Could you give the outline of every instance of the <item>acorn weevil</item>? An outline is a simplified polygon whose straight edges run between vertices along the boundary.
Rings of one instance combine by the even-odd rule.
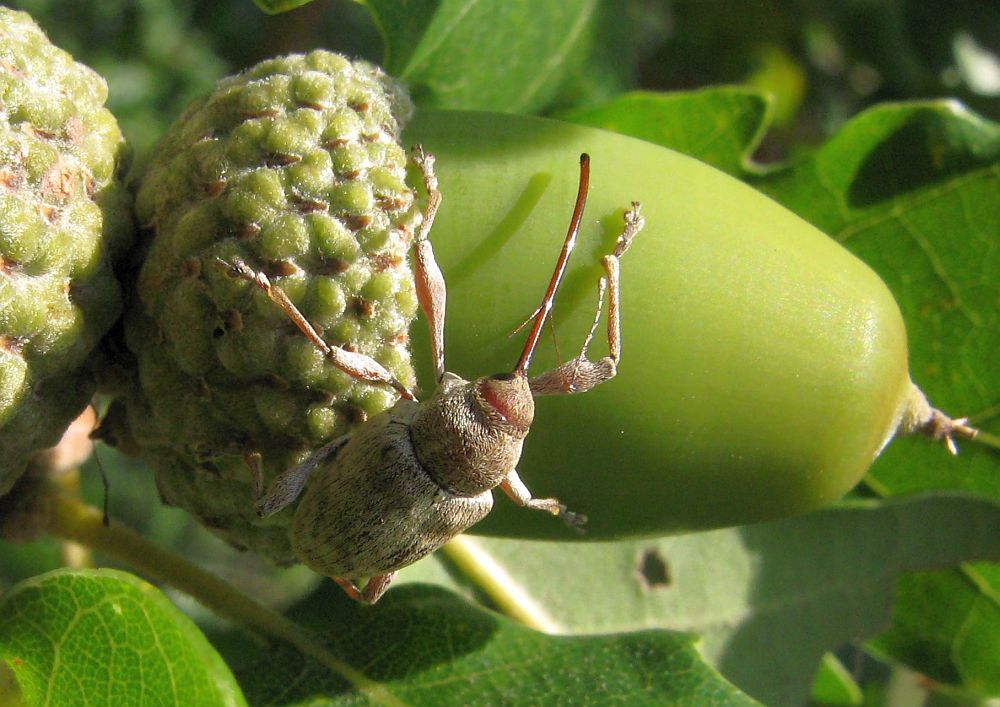
[[[292,520],[292,544],[301,562],[336,581],[352,599],[374,604],[382,596],[398,570],[427,555],[486,516],[493,506],[492,489],[498,487],[518,505],[551,513],[578,530],[586,519],[552,498],[534,499],[515,469],[534,416],[534,395],[582,393],[614,377],[620,357],[619,260],[644,225],[637,202],[624,212],[625,225],[612,252],[601,259],[605,274],[599,279],[597,313],[579,356],[529,380],[527,371],[579,231],[589,184],[589,156],[581,155],[578,195],[564,244],[540,306],[524,324],[533,324],[514,371],[468,381],[444,369],[445,282],[427,238],[441,199],[432,156],[416,146],[412,157],[422,173],[428,197],[413,246],[417,297],[429,325],[438,387],[430,399],[421,402],[372,358],[328,345],[280,289],[241,260],[225,263],[233,275],[248,280],[267,294],[336,367],[360,379],[393,386],[401,395],[396,404],[348,434],[327,443],[304,462],[282,473],[262,492],[258,465],[249,459],[257,480],[256,512],[264,518],[300,499]],[[595,363],[587,358],[587,349],[599,321],[605,292],[608,296],[607,335],[610,353]],[[356,578],[369,578],[363,590],[354,583]]]

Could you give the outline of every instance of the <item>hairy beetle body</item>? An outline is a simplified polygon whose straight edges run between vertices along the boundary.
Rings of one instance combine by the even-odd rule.
[[[485,379],[471,383],[451,373],[445,375],[435,395],[423,404],[403,399],[355,432],[331,461],[315,470],[297,508],[292,527],[292,542],[301,560],[315,570],[334,577],[368,577],[398,570],[425,556],[485,517],[493,507],[492,491],[515,469],[527,431],[533,412],[533,399],[525,376],[505,380]],[[513,424],[507,419],[513,407],[522,414]],[[491,401],[508,402],[503,416]],[[484,399],[483,387],[494,394]],[[507,395],[494,393],[498,385]]]

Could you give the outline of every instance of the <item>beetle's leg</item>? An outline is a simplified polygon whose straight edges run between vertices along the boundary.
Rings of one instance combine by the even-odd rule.
[[[389,384],[404,398],[412,400],[416,397],[383,366],[370,356],[327,344],[312,325],[291,301],[282,289],[272,284],[264,273],[254,270],[241,259],[236,257],[229,261],[216,259],[227,268],[232,275],[248,281],[266,294],[293,322],[298,328],[324,355],[335,367],[356,378],[367,381]]]
[[[369,579],[363,590],[360,590],[355,582],[349,579],[334,577],[331,579],[339,585],[350,598],[358,602],[370,604],[375,604],[387,590],[397,572],[391,572],[386,574],[374,576]]]
[[[435,259],[432,246],[428,236],[441,200],[437,177],[434,171],[434,155],[424,152],[421,145],[415,145],[412,151],[413,160],[422,175],[427,197],[427,203],[413,244],[416,291],[419,304],[427,320],[430,332],[432,356],[436,372],[436,381],[440,380],[445,371],[444,362],[444,330],[446,307],[446,287],[443,275]]]
[[[351,435],[343,435],[320,448],[303,462],[283,472],[273,480],[265,493],[261,494],[262,485],[259,455],[256,455],[256,463],[248,462],[254,474],[255,508],[257,515],[263,518],[278,512],[288,506],[299,497],[312,471],[319,465],[334,456],[349,439]]]
[[[243,462],[250,472],[252,481],[252,492],[255,503],[263,494],[262,455],[257,450],[243,453]]]
[[[353,581],[349,579],[334,577],[330,578],[343,589],[343,590],[352,600],[363,603],[365,600],[361,591]]]
[[[536,395],[577,393],[586,391],[614,377],[621,354],[620,325],[620,259],[629,248],[635,236],[645,226],[638,202],[634,202],[624,215],[625,225],[612,253],[601,258],[605,274],[598,283],[598,303],[594,323],[584,342],[581,352],[577,357],[530,380],[531,392]],[[601,314],[605,289],[608,294],[607,338],[609,347],[609,354],[596,362],[587,359],[587,351]]]
[[[519,477],[516,470],[512,470],[500,484],[501,490],[512,500],[519,505],[526,508],[544,511],[559,517],[569,526],[577,531],[582,532],[587,519],[585,515],[570,511],[564,504],[553,498],[533,498],[531,493]]]
[[[396,575],[396,572],[391,572],[386,574],[373,577],[369,579],[363,591],[363,598],[370,604],[375,604],[387,590]]]

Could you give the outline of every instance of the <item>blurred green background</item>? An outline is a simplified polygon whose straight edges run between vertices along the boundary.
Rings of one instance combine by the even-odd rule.
[[[646,0],[623,0],[630,30],[622,39],[623,87],[670,91],[723,83],[749,83],[776,96],[775,125],[757,156],[765,161],[785,158],[798,147],[815,145],[850,116],[879,101],[954,96],[988,118],[1000,119],[1000,7],[992,0]],[[145,152],[193,96],[205,93],[217,78],[279,53],[325,47],[378,62],[383,58],[382,40],[369,12],[353,0],[316,0],[286,14],[267,16],[248,0],[95,0],[23,0],[9,5],[32,13],[54,41],[107,77],[111,86],[110,105],[139,154]],[[609,98],[609,84],[597,82],[571,96],[577,107]]]

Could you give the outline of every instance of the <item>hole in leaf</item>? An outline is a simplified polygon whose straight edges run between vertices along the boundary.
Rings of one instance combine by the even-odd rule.
[[[666,560],[656,548],[648,548],[639,555],[636,567],[636,575],[641,586],[646,591],[657,591],[667,589],[672,583],[672,579],[669,566]]]

